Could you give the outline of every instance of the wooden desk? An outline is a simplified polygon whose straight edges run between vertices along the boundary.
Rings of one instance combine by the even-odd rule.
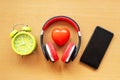
[[[0,0],[0,53],[0,80],[74,80],[120,80],[120,27],[120,1],[118,0],[89,0],[91,1],[85,0],[45,0],[13,0]],[[63,15],[68,16],[76,20],[80,27],[82,35],[82,42],[80,50],[78,55],[74,61],[68,64],[62,63],[60,60],[54,64],[48,61],[46,61],[41,50],[40,45],[39,39],[41,28],[46,21],[47,20],[52,17],[59,15]],[[91,68],[79,62],[79,60],[92,34],[94,30],[97,25],[101,26],[106,29],[109,30],[115,34],[115,35],[106,53],[98,70],[94,70]],[[18,24],[20,23],[24,23],[30,25],[32,28],[32,34],[34,34],[37,40],[38,45],[36,50],[32,55],[28,56],[22,58],[13,51],[11,47],[11,40],[9,36],[10,31],[11,32],[13,25]],[[54,44],[57,49],[60,58],[64,50],[68,43],[64,46],[65,47],[59,48]],[[66,23],[62,22],[59,22],[52,25],[53,26],[64,26],[69,27],[70,25]],[[44,39],[46,43],[49,37],[51,38],[50,33],[50,31],[54,28],[48,28],[51,29],[47,31]],[[75,32],[70,26],[71,32],[71,41],[75,42],[76,44],[77,40],[72,37]],[[62,24],[57,24],[60,23]]]

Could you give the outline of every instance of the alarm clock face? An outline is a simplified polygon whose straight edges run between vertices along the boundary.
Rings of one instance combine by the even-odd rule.
[[[19,32],[13,37],[12,42],[12,47],[17,54],[22,55],[27,55],[32,53],[36,47],[36,41],[34,37],[29,33],[27,32],[22,31],[20,32]]]

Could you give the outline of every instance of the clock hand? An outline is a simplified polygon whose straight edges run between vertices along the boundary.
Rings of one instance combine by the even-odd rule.
[[[25,43],[23,36],[21,37],[22,39],[22,44],[26,44]]]
[[[22,43],[17,46],[21,46],[25,45],[25,42],[22,42]]]

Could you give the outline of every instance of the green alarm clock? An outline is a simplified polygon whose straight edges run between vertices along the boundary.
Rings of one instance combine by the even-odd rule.
[[[32,29],[29,27],[27,26],[29,25],[24,25],[21,30],[17,31],[17,30],[13,28],[13,30],[10,34],[11,39],[12,37],[11,45],[12,43],[12,48],[17,54],[22,55],[22,56],[31,54],[35,49],[36,47],[36,40],[34,36],[30,33]],[[16,26],[18,26],[17,24]]]

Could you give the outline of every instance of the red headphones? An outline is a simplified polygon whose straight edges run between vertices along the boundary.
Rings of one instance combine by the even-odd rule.
[[[61,58],[62,61],[67,63],[68,62],[71,60],[72,62],[74,60],[77,55],[80,48],[81,40],[81,35],[79,27],[77,23],[72,19],[68,17],[64,16],[58,16],[54,17],[50,19],[46,22],[42,28],[41,34],[40,37],[40,41],[42,49],[43,52],[46,59],[51,61],[54,62],[58,60],[59,59],[56,51],[54,47],[51,42],[49,42],[45,44],[43,42],[43,38],[44,32],[49,26],[55,22],[60,21],[64,21],[69,23],[74,27],[78,34],[78,44],[77,48],[76,45],[72,42],[68,45],[63,54]]]

